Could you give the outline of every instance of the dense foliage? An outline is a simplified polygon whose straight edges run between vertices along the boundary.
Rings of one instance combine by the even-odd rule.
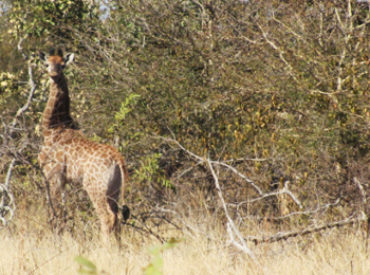
[[[25,1],[2,1],[9,4],[0,17],[0,101],[1,125],[0,173],[5,178],[10,159],[16,156],[17,164],[11,183],[18,204],[28,203],[44,192],[41,174],[36,162],[38,150],[42,140],[39,131],[41,115],[48,93],[48,86],[41,67],[35,65],[33,77],[38,86],[31,105],[12,130],[8,127],[20,107],[26,102],[29,90],[27,68],[17,47],[21,38],[24,52],[47,51],[49,47],[61,47],[76,54],[77,62],[67,73],[71,95],[73,115],[87,136],[102,142],[114,143],[126,158],[130,169],[131,181],[128,187],[128,203],[138,209],[150,209],[163,205],[179,211],[218,211],[219,205],[211,174],[205,163],[193,158],[191,154],[228,164],[239,171],[267,193],[280,189],[288,183],[305,208],[312,209],[338,201],[330,214],[346,215],[362,208],[369,195],[369,48],[369,4],[352,1],[172,1],[109,1],[104,12],[95,1],[49,1],[29,0]],[[219,177],[225,199],[236,214],[261,217],[265,215],[280,216],[296,210],[296,205],[290,201],[283,211],[278,199],[271,197],[252,204],[243,202],[258,195],[250,184],[219,166]],[[189,151],[184,151],[174,140]],[[86,208],[79,202],[81,211]],[[28,193],[26,203],[23,193]]]

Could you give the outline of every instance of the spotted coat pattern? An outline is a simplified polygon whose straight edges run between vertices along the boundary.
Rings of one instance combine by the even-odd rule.
[[[51,84],[49,98],[42,117],[42,131],[44,139],[43,145],[39,154],[38,160],[46,179],[49,183],[52,191],[52,196],[56,194],[56,190],[60,187],[64,187],[67,182],[72,183],[82,183],[83,188],[86,190],[93,204],[101,225],[101,232],[104,238],[108,237],[118,222],[118,202],[120,198],[123,204],[124,186],[128,179],[128,173],[126,167],[125,161],[115,148],[108,145],[98,143],[91,141],[84,137],[80,130],[78,130],[70,115],[68,90],[66,80],[62,71],[65,65],[69,63],[73,57],[67,55],[64,59],[59,55],[47,57],[40,55],[41,59],[44,59],[47,66]]]

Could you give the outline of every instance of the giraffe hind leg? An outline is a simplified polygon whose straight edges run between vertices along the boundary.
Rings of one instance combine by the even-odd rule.
[[[112,211],[115,217],[114,223],[113,227],[115,235],[118,240],[120,239],[120,225],[118,221],[119,208],[118,203],[121,191],[122,183],[122,177],[120,169],[118,165],[114,165],[111,176],[108,181],[108,187],[106,192],[107,200],[109,206],[109,210]]]
[[[100,231],[103,242],[108,242],[109,239],[112,232],[115,228],[117,223],[117,219],[118,207],[116,201],[108,196],[107,193],[102,190],[97,191],[90,187],[85,187],[85,191],[86,190],[93,204],[100,223]],[[104,184],[96,184],[101,186]],[[92,186],[90,185],[85,185],[86,186]]]
[[[108,197],[108,204],[111,211],[113,212],[114,216],[114,220],[111,231],[112,230],[115,236],[116,240],[120,243],[121,237],[120,239],[121,228],[120,224],[118,220],[118,215],[119,209],[117,201],[113,199],[109,199]]]
[[[105,242],[109,241],[111,234],[113,231],[115,227],[116,221],[116,215],[112,214],[114,213],[107,209],[103,210],[97,211],[101,224],[101,231],[102,237]]]

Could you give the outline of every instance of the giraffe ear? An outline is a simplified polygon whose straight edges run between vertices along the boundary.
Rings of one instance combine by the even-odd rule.
[[[73,62],[74,58],[74,54],[73,53],[70,53],[66,54],[66,55],[64,59],[65,65],[68,65]]]
[[[39,53],[39,57],[42,62],[45,62],[47,59],[47,55],[45,53],[40,51]]]
[[[49,63],[48,65],[48,60],[49,56],[50,55],[46,54],[45,53],[40,51],[39,53],[39,57],[41,62],[44,66],[48,67]]]

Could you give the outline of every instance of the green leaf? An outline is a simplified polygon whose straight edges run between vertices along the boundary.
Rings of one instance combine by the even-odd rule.
[[[125,101],[121,103],[121,106],[119,111],[115,113],[115,118],[117,121],[121,121],[125,119],[126,115],[131,112],[134,106],[136,105],[137,101],[140,97],[140,95],[136,94],[130,94],[125,100]]]
[[[97,274],[97,270],[96,265],[86,258],[82,256],[76,256],[74,260],[79,264],[80,264],[80,269],[77,271],[81,274]]]

